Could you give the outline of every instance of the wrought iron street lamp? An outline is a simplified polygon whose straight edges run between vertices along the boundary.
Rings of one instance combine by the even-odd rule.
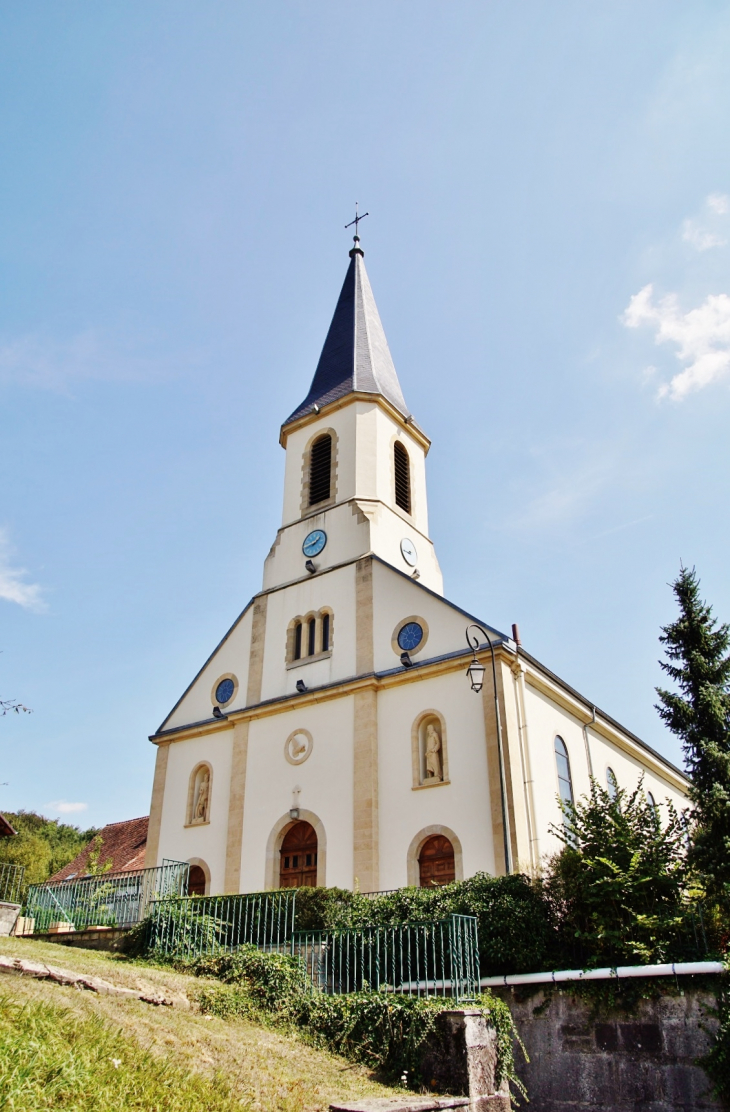
[[[466,630],[467,643],[474,655],[467,671],[472,690],[478,693],[482,690],[484,680],[485,668],[476,655],[480,644],[479,637],[469,631],[476,630],[484,637],[490,649],[492,665],[494,703],[496,723],[501,802],[504,842],[505,871],[508,875],[513,872],[508,808],[506,793],[506,776],[504,762],[502,730],[498,694],[494,645],[487,631],[477,623],[471,623]]]

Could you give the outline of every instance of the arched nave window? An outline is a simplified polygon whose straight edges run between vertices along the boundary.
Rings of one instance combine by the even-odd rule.
[[[325,434],[312,443],[310,458],[309,479],[309,505],[312,506],[330,499],[331,485],[332,436]]]
[[[567,804],[572,804],[574,800],[570,767],[569,758],[566,745],[560,736],[556,736],[554,745],[557,769],[559,792],[560,797],[563,802]]]
[[[650,805],[655,812],[657,809],[657,805],[655,799],[652,792],[648,790],[647,795],[647,799]]]
[[[615,800],[618,792],[618,782],[615,774],[612,768],[608,767],[606,771],[606,778],[608,794],[611,800]]]
[[[408,453],[404,446],[397,440],[394,445],[395,502],[398,507],[410,514],[411,510],[410,469],[410,463]]]

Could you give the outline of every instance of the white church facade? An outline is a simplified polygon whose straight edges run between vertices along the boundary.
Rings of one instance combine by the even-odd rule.
[[[151,739],[157,749],[146,858],[148,868],[167,858],[191,862],[191,891],[218,894],[317,884],[372,891],[465,878],[477,872],[534,871],[559,844],[549,827],[562,821],[557,800],[586,793],[592,775],[603,785],[634,788],[640,776],[659,806],[667,798],[681,805],[687,784],[678,770],[533,658],[516,640],[481,622],[476,653],[468,649],[464,632],[476,619],[443,597],[442,577],[428,525],[425,460],[430,444],[403,398],[356,238],[341,293],[309,393],[280,429],[286,456],[283,521],[264,566],[263,584]],[[480,692],[474,692],[467,670],[474,656],[485,669]]]

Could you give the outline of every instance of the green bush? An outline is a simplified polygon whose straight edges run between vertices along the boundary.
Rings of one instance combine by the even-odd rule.
[[[557,938],[552,904],[539,880],[534,882],[521,874],[499,877],[479,873],[468,880],[430,889],[411,887],[372,897],[337,889],[300,889],[297,895],[296,930],[329,929],[430,921],[454,914],[473,915],[478,921],[481,972],[483,976],[520,972],[548,967],[555,956]]]
[[[222,985],[203,987],[196,998],[203,1012],[225,1018],[240,1017],[277,1025],[296,1026],[311,1045],[327,1048],[379,1071],[385,1079],[396,1080],[406,1072],[411,1083],[418,1085],[426,1081],[419,1073],[419,1056],[424,1043],[445,1006],[444,999],[398,995],[384,991],[329,995],[312,989],[301,960],[282,954],[265,952],[247,944],[232,954],[219,955],[176,964],[187,972],[220,980]],[[512,1045],[516,1034],[509,1007],[487,992],[476,1002],[498,1032],[498,1074],[516,1084]]]
[[[687,822],[668,801],[666,824],[645,794],[641,783],[632,793],[620,788],[613,797],[593,780],[590,795],[575,803],[561,803],[566,823],[552,831],[564,842],[564,849],[551,861],[546,889],[553,902],[562,958],[586,967],[620,964],[642,964],[704,957],[702,938],[695,936],[692,905],[688,897],[688,873],[686,859]]]

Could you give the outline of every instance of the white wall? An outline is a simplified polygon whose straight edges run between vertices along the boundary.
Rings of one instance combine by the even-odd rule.
[[[407,852],[413,838],[427,826],[438,824],[452,829],[462,844],[465,877],[481,870],[494,873],[494,858],[482,700],[472,694],[461,674],[453,673],[418,682],[412,682],[380,692],[378,698],[380,823],[380,884],[382,888],[395,888],[407,884]],[[411,728],[414,721],[425,710],[438,710],[445,718],[450,784],[414,790],[412,774]]]
[[[194,857],[203,859],[211,870],[211,892],[215,894],[223,890],[229,801],[233,730],[226,729],[203,737],[177,741],[170,745],[163,805],[158,860],[159,865],[164,857],[187,861]],[[209,824],[185,827],[189,780],[192,770],[202,761],[206,761],[212,766],[212,789],[210,797]]]
[[[353,881],[353,699],[348,697],[252,721],[249,733],[241,876],[241,891],[258,891],[264,888],[267,841],[274,826],[291,809],[294,786],[300,786],[299,805],[318,816],[325,829],[327,844],[326,884],[351,888]],[[287,762],[284,753],[286,738],[297,729],[307,729],[313,737],[313,752],[303,764],[294,766]]]

